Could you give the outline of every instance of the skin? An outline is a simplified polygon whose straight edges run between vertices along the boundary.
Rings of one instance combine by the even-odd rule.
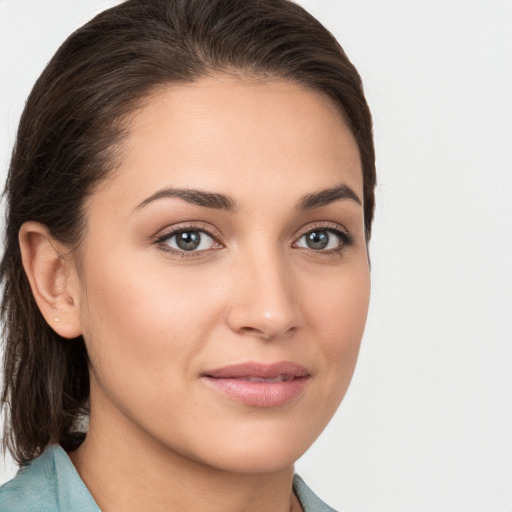
[[[28,222],[19,234],[25,266],[40,308],[51,325],[63,336],[84,335],[91,363],[91,417],[87,440],[70,457],[102,510],[285,511],[300,508],[290,489],[294,463],[320,434],[344,397],[354,369],[367,314],[370,286],[362,204],[353,198],[341,198],[305,209],[297,207],[305,196],[344,185],[363,198],[362,170],[356,142],[333,103],[322,95],[287,82],[214,75],[186,85],[168,87],[149,98],[131,120],[119,166],[86,203],[86,231],[78,265],[72,257],[64,258],[43,226]],[[284,360],[301,364],[311,374],[302,393],[282,406],[264,408],[241,403],[208,386],[201,377],[206,370],[249,361],[271,363]],[[169,187],[201,190],[226,195],[236,207],[232,209],[206,207],[175,197],[148,198]],[[198,251],[180,251],[174,237],[162,238],[175,227],[207,232]],[[310,248],[304,234],[316,229],[328,237],[330,249]]]

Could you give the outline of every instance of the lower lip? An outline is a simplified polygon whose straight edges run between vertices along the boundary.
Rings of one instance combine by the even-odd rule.
[[[276,407],[284,405],[300,395],[303,392],[309,377],[298,377],[288,381],[276,382],[252,382],[237,378],[223,378],[203,377],[203,380],[209,385],[231,398],[247,405],[265,408]]]

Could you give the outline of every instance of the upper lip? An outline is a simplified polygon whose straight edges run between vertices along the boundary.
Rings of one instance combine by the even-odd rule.
[[[239,364],[229,365],[224,367],[206,371],[202,373],[202,377],[221,378],[236,378],[253,377],[266,379],[270,379],[282,376],[290,378],[309,377],[310,373],[303,365],[289,361],[282,361],[269,364],[254,362],[248,362]]]

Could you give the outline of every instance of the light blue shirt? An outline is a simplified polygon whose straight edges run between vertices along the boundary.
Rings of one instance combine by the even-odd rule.
[[[15,478],[0,488],[0,512],[102,512],[99,508],[63,448],[56,444],[47,448],[42,455],[20,469]],[[294,490],[305,512],[336,512],[323,502],[310,490],[299,476],[295,474],[293,482]]]

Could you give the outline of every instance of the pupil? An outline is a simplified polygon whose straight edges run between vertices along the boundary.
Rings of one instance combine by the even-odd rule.
[[[307,236],[307,244],[309,248],[314,249],[324,249],[328,245],[329,239],[329,235],[327,231],[312,231]]]
[[[199,232],[184,232],[177,234],[176,242],[179,248],[186,251],[190,251],[195,249],[199,246],[201,238]]]

